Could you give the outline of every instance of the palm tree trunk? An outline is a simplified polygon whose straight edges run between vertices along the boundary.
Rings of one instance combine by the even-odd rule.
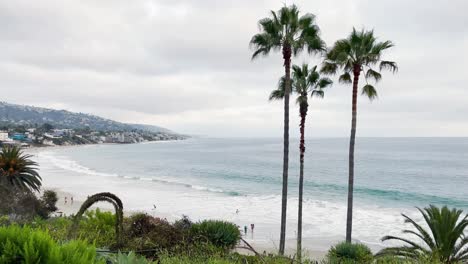
[[[346,228],[346,242],[351,243],[352,235],[352,225],[353,203],[353,198],[354,176],[354,152],[355,144],[357,108],[357,97],[359,76],[361,71],[361,65],[355,65],[353,70],[354,78],[353,82],[352,105],[352,117],[351,132],[349,150],[349,168],[348,191],[347,219]]]
[[[302,216],[303,194],[304,170],[304,164],[305,142],[305,124],[308,106],[307,102],[300,104],[300,114],[301,118],[300,125],[300,164],[299,187],[298,210],[298,216],[297,239],[297,258],[300,264],[301,263],[302,255]]]
[[[287,207],[288,176],[289,149],[289,101],[291,86],[290,74],[291,60],[291,49],[290,45],[285,44],[283,47],[283,54],[285,73],[285,78],[286,86],[285,84],[284,105],[284,133],[283,144],[284,142],[283,151],[284,149],[283,158],[283,163],[282,196],[281,219],[280,241],[279,246],[279,254],[284,256],[285,246],[286,227]]]

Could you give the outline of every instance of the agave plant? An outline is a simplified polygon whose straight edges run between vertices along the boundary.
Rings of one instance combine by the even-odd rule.
[[[27,154],[23,154],[20,148],[15,146],[4,146],[0,154],[0,183],[5,183],[8,185],[24,190],[30,190],[39,191],[41,184],[41,178],[37,170],[38,168],[38,164],[31,160],[32,155]]]
[[[441,209],[431,204],[429,208],[419,209],[429,229],[426,229],[409,217],[404,214],[402,214],[405,219],[405,223],[410,223],[415,230],[404,229],[403,233],[412,235],[417,237],[423,244],[421,245],[416,242],[409,239],[393,236],[384,236],[381,241],[395,240],[404,242],[406,245],[399,247],[392,247],[381,250],[377,255],[392,255],[405,258],[414,259],[428,259],[432,261],[437,261],[448,264],[455,263],[465,263],[468,259],[468,237],[463,233],[468,225],[468,215],[462,216],[463,210],[449,209],[446,205]]]

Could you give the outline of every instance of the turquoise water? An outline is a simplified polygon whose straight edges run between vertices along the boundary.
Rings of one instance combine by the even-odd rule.
[[[165,142],[160,144],[110,145],[80,148],[65,151],[69,157],[94,170],[128,177],[148,177],[164,182],[205,187],[209,191],[220,191],[233,195],[254,195],[279,194],[281,190],[282,172],[282,144],[280,140],[270,139],[192,139],[187,141]],[[410,206],[422,206],[432,203],[468,208],[468,138],[361,138],[356,145],[356,198],[358,202],[372,202],[393,206],[400,204]],[[348,139],[311,139],[306,141],[305,180],[305,195],[325,199],[341,199],[347,193],[347,175]],[[297,141],[292,139],[290,159],[290,183],[291,195],[297,195],[298,160]]]
[[[78,184],[82,190],[110,189],[127,197],[132,206],[143,209],[152,207],[153,199],[157,200],[166,213],[188,213],[201,217],[218,217],[229,218],[242,224],[253,219],[273,227],[268,231],[272,238],[276,238],[276,225],[279,221],[278,213],[282,178],[282,139],[221,139],[201,138],[180,141],[127,145],[108,145],[47,149],[39,154],[43,174],[51,175],[47,184],[75,192]],[[468,138],[358,138],[356,147],[355,192],[356,209],[355,234],[364,241],[377,244],[380,237],[402,226],[401,212],[414,212],[414,206],[433,204],[468,209]],[[311,238],[318,234],[322,236],[339,237],[344,233],[344,226],[347,189],[348,138],[327,138],[323,139],[308,139],[306,143],[305,180],[306,237],[308,229]],[[294,219],[298,177],[298,141],[293,139],[291,143],[289,188],[290,192],[290,216]],[[245,213],[245,217],[230,214],[238,208]],[[290,223],[290,237],[294,236],[294,223]],[[323,219],[326,213],[336,222]],[[66,176],[74,174],[73,179]],[[324,223],[331,225],[324,228]]]

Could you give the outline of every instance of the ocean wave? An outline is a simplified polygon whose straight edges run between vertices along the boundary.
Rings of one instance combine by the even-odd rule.
[[[176,185],[181,186],[192,189],[198,191],[203,191],[207,192],[223,194],[231,196],[240,196],[241,194],[235,191],[227,191],[217,188],[203,186],[192,184],[184,183],[174,179],[166,178],[145,177],[126,175],[122,175],[111,173],[99,172],[90,168],[84,166],[75,161],[63,156],[59,156],[55,155],[51,152],[41,152],[37,155],[40,159],[44,159],[51,163],[54,166],[64,170],[89,175],[105,177],[115,177],[132,180],[136,180],[156,182],[164,184]]]
[[[386,190],[364,187],[358,187],[354,186],[354,192],[355,196],[362,196],[371,197],[388,201],[411,201],[412,203],[416,202],[419,204],[428,204],[445,205],[462,208],[468,208],[468,201],[456,199],[433,195],[423,194],[411,192],[407,192],[396,190]],[[337,192],[346,193],[348,189],[346,185],[332,184],[327,184],[307,182],[306,181],[305,186],[309,186],[314,188],[320,191],[332,191]]]

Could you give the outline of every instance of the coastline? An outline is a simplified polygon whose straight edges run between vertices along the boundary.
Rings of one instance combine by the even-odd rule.
[[[229,221],[241,227],[255,225],[254,237],[249,231],[245,239],[259,251],[276,252],[279,227],[279,207],[281,200],[277,186],[277,144],[275,140],[230,140],[209,138],[177,142],[157,141],[140,144],[111,144],[83,145],[82,149],[72,145],[65,148],[36,148],[33,159],[39,162],[41,174],[45,188],[54,188],[75,197],[75,202],[84,200],[87,196],[100,192],[112,192],[123,200],[125,213],[142,212],[173,221],[186,215],[195,222],[205,219],[213,219]],[[404,224],[401,212],[418,220],[419,215],[413,206],[424,206],[428,200],[463,204],[464,200],[458,200],[459,191],[451,194],[434,191],[435,185],[427,184],[418,189],[406,190],[406,185],[397,185],[400,178],[412,172],[411,168],[401,167],[395,171],[394,160],[404,153],[409,160],[419,159],[407,147],[407,140],[390,140],[363,143],[367,159],[363,158],[360,186],[367,184],[377,187],[369,189],[360,187],[355,213],[355,241],[367,244],[374,253],[391,243],[381,243],[380,238],[386,235],[400,235]],[[323,145],[320,140],[311,140],[315,151],[324,155],[320,171],[314,168],[313,161],[308,161],[308,195],[304,201],[303,243],[305,250],[314,256],[323,256],[330,246],[344,240],[346,212],[345,196],[339,184],[341,167],[336,167],[341,151],[341,139],[334,140],[336,147],[329,150],[330,141]],[[287,253],[295,254],[295,231],[297,227],[297,198],[294,193],[295,186],[291,184],[291,192],[288,198]],[[401,146],[400,152],[390,155],[382,150],[389,146]],[[432,179],[429,175],[419,175],[405,179],[410,185],[422,177]],[[62,199],[59,206],[69,214],[78,207],[64,206]],[[429,157],[436,159],[445,153],[423,152]],[[417,140],[409,142],[424,149],[425,141]],[[434,168],[435,172],[445,175],[445,166]],[[395,177],[375,177],[377,173],[391,173]],[[433,178],[442,186],[450,185],[437,178]],[[106,203],[99,203],[97,207],[108,210]],[[377,166],[370,166],[369,157]],[[332,181],[338,184],[325,184]],[[444,140],[439,145],[446,145]],[[155,203],[157,210],[152,210]],[[427,190],[431,190],[430,197]]]
[[[56,216],[68,216],[76,214],[84,201],[84,200],[77,197],[83,197],[78,193],[66,192],[58,188],[50,188],[44,187],[43,190],[52,190],[56,192],[58,197]],[[242,236],[258,253],[275,254],[278,252],[277,242],[273,241],[261,240],[254,239],[252,233]],[[327,252],[326,250],[309,250],[307,246],[311,246],[318,241],[305,238],[303,241],[303,251],[304,257],[320,261],[326,256]],[[132,208],[125,208],[123,214],[127,216],[136,213],[143,212],[155,217],[166,219],[171,223],[179,219],[170,214],[164,214],[164,213],[152,210],[148,211],[136,210],[132,210]],[[296,253],[296,239],[287,239],[286,241],[285,254],[292,256]],[[100,210],[113,212],[114,208],[111,205],[104,202],[99,202],[91,207],[90,209],[95,209],[99,208]],[[236,248],[235,251],[246,255],[253,255],[251,251],[241,248]],[[73,203],[71,203],[70,197],[73,197]],[[65,197],[67,198],[67,202],[65,204]],[[242,241],[239,245],[243,245]]]

